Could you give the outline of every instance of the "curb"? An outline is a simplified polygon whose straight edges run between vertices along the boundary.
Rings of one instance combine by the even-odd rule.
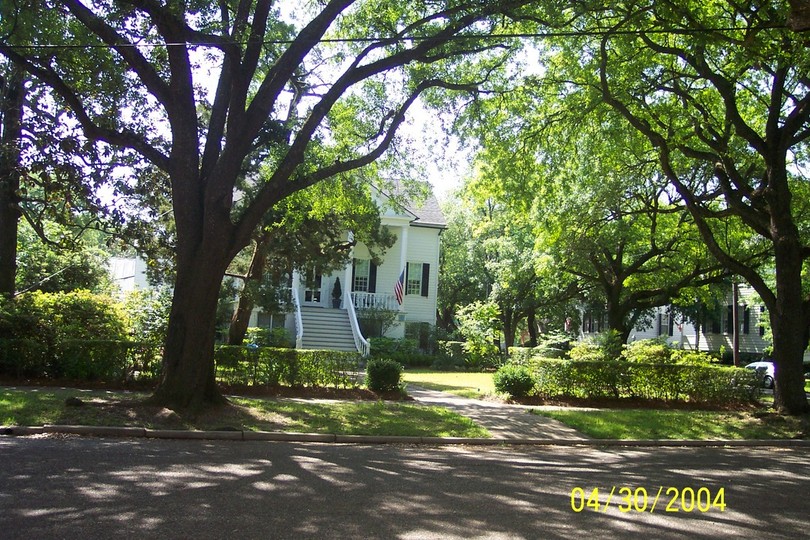
[[[803,439],[723,440],[647,440],[591,439],[478,438],[444,437],[346,435],[284,432],[244,431],[240,430],[224,431],[156,430],[145,428],[127,427],[58,425],[38,426],[0,426],[0,436],[25,436],[45,434],[68,434],[84,436],[184,440],[211,440],[301,442],[344,444],[385,444],[440,445],[503,446],[515,445],[528,446],[545,446],[638,447],[810,447],[810,440]]]

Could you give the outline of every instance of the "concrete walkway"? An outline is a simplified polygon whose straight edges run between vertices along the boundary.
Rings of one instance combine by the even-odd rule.
[[[537,407],[506,404],[501,402],[470,399],[439,391],[431,390],[410,384],[407,389],[408,393],[416,402],[427,405],[444,407],[471,419],[488,430],[494,438],[511,440],[522,439],[584,440],[588,438],[575,430],[555,420],[531,413],[530,410]]]

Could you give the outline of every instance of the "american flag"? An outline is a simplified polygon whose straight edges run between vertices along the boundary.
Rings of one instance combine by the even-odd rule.
[[[402,305],[403,301],[404,287],[405,274],[405,270],[403,270],[399,278],[394,286],[394,294],[399,305]]]

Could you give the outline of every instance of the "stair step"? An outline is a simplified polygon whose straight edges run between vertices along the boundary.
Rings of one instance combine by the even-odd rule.
[[[304,307],[301,312],[304,331],[302,342],[302,349],[316,349],[335,350],[356,351],[350,321],[346,310],[311,307]]]

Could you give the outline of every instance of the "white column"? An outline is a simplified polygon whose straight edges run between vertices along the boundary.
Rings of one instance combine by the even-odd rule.
[[[407,276],[408,246],[408,235],[409,223],[402,226],[400,253],[400,269],[396,277],[397,280],[404,271]],[[405,311],[404,304],[405,293],[407,289],[407,282],[403,282],[403,302],[399,307],[399,311]]]
[[[354,254],[354,245],[350,249],[348,262],[345,268],[344,276],[343,295],[343,300],[342,309],[348,309],[348,303],[352,301],[351,292],[353,286],[352,279],[352,270]],[[354,239],[353,231],[349,231],[347,238],[348,242],[352,243]]]

